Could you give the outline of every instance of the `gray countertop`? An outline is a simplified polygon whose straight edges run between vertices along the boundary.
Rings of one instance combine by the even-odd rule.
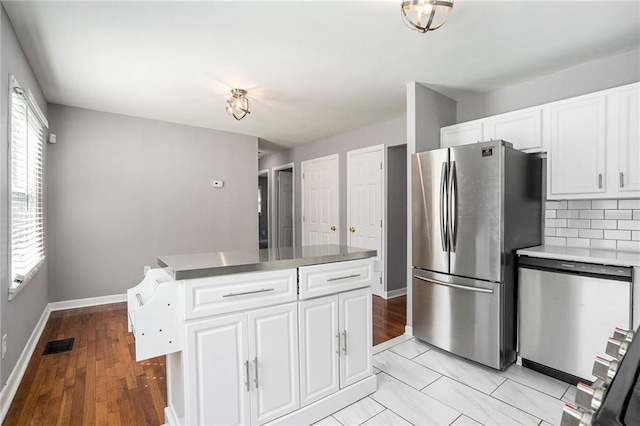
[[[605,250],[544,245],[518,250],[517,255],[524,255],[533,257],[555,259],[561,260],[603,264],[619,266],[631,266],[640,267],[640,253],[634,252],[627,252],[612,250]]]
[[[250,251],[227,251],[212,253],[206,253],[162,256],[158,257],[158,265],[164,268],[176,280],[188,279],[255,271],[282,269],[349,260],[363,259],[376,256],[376,251],[372,250],[341,245],[320,245],[295,248],[258,249]]]

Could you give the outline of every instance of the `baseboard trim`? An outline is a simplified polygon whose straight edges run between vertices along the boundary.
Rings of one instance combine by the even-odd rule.
[[[406,325],[405,328],[405,335],[409,337],[409,338],[413,337],[412,326],[410,325]]]
[[[16,364],[8,378],[5,385],[0,392],[0,422],[3,422],[6,416],[26,370],[33,353],[42,334],[51,312],[51,304],[47,304],[41,316],[27,342]]]
[[[405,287],[403,288],[393,290],[386,292],[385,290],[383,298],[384,297],[386,299],[390,299],[399,297],[404,296],[407,294],[407,288]]]
[[[381,343],[372,347],[372,354],[374,355],[379,353],[401,343],[411,338],[411,336],[406,336],[408,335],[404,334],[394,338]]]
[[[115,303],[126,302],[127,300],[127,295],[126,294],[120,294],[105,296],[80,299],[48,303],[52,311],[56,311],[102,305]]]

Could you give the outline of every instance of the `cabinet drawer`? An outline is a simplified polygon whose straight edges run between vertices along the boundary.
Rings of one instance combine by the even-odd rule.
[[[266,306],[296,301],[297,297],[297,280],[295,269],[255,272],[189,280],[185,282],[186,288],[185,294],[186,304],[186,319],[192,319]]]
[[[302,267],[299,269],[300,273],[300,299],[306,299],[336,293],[369,286],[372,284],[373,272],[373,259],[364,259],[360,260],[348,261]]]

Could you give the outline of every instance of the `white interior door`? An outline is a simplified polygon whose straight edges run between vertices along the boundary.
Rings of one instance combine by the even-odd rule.
[[[277,247],[293,247],[293,174],[291,170],[277,170],[278,191],[277,198],[278,202],[277,223],[278,240]]]
[[[302,162],[302,245],[339,244],[338,226],[339,218],[338,193],[338,154]]]
[[[383,295],[382,277],[384,276],[383,265],[383,179],[383,145],[348,152],[348,245],[377,250],[377,256],[374,271],[375,275],[372,289],[374,294]]]

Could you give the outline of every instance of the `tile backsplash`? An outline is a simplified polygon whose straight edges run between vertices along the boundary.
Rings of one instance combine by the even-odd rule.
[[[616,199],[612,200],[589,200],[547,201],[545,214],[544,235],[545,244],[550,245],[628,251],[640,252],[640,199]]]

